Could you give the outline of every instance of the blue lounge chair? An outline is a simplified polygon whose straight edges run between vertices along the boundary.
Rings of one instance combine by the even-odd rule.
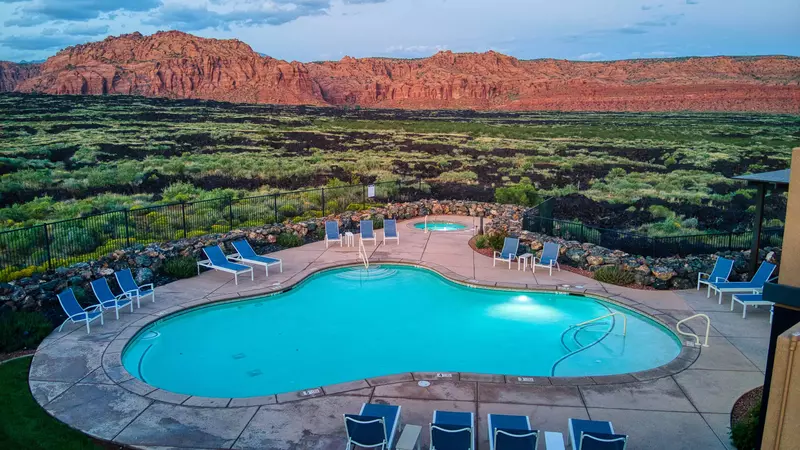
[[[343,244],[342,237],[339,231],[339,227],[337,221],[325,221],[325,240],[326,248],[328,248],[329,243],[334,242],[340,242],[340,248]]]
[[[99,302],[99,303],[103,310],[115,309],[116,319],[119,320],[119,309],[129,305],[132,313],[133,311],[133,299],[131,294],[127,292],[117,295],[113,294],[105,278],[99,278],[90,283],[93,291]]]
[[[216,246],[210,246],[202,248],[208,259],[201,261],[197,262],[198,268],[198,275],[199,275],[201,267],[204,267],[234,274],[236,286],[238,284],[238,274],[245,274],[249,272],[251,276],[251,280],[253,280],[253,270],[251,267],[244,265],[230,262],[225,255],[220,247]]]
[[[733,294],[731,302],[731,310],[733,312],[735,303],[740,303],[743,307],[743,319],[745,319],[748,305],[756,307],[761,306],[768,306],[772,307],[774,303],[763,299],[763,295],[755,290],[752,294]],[[772,323],[772,311],[771,309],[770,319],[770,323]]]
[[[103,313],[101,305],[93,305],[85,308],[81,307],[76,298],[72,289],[69,288],[57,294],[58,300],[67,316],[67,318],[61,325],[58,330],[61,331],[63,327],[67,322],[78,323],[85,322],[88,335],[90,332],[90,322],[99,318],[102,326],[104,324]]]
[[[552,276],[552,268],[555,266],[560,272],[560,266],[557,260],[560,252],[560,245],[552,242],[546,242],[544,246],[541,257],[537,260],[534,256],[532,267],[534,274],[536,266],[544,267],[549,269],[549,275]]]
[[[490,446],[490,450],[536,450],[538,441],[539,433],[537,430],[532,430],[528,416],[493,414],[488,414],[488,435]]]
[[[381,450],[388,450],[392,448],[395,436],[399,427],[401,407],[394,405],[364,403],[358,415],[344,414],[344,419],[347,442],[346,450],[350,450],[356,447],[369,448],[380,447]]]
[[[385,246],[387,240],[395,239],[399,246],[399,233],[397,229],[397,223],[395,219],[385,219],[384,222],[384,236],[383,243]]]
[[[720,257],[716,260],[714,268],[710,274],[702,272],[698,273],[697,291],[700,289],[701,284],[709,285],[710,282],[726,282],[734,265],[734,261],[732,260]],[[710,286],[707,287],[710,291]]]
[[[377,240],[374,232],[372,220],[362,220],[360,223],[360,240],[363,245],[363,241],[373,241],[374,245],[377,246]]]
[[[264,256],[257,255],[257,254],[247,240],[239,240],[232,243],[237,252],[236,254],[230,256],[230,258],[241,262],[259,265],[264,265],[266,276],[268,276],[268,267],[271,265],[279,265],[280,272],[282,273],[282,262],[280,259]]]
[[[570,418],[569,423],[570,442],[573,450],[625,450],[627,443],[628,435],[615,434],[611,422],[574,419]]]
[[[144,297],[151,296],[154,303],[155,301],[154,290],[154,286],[152,283],[140,285],[142,286],[137,285],[130,269],[126,269],[115,273],[115,277],[122,291],[129,293],[132,297],[135,296],[137,303],[137,307],[140,307],[140,299]]]
[[[517,258],[517,254],[519,245],[519,238],[506,237],[504,241],[504,245],[501,252],[493,251],[493,266],[496,266],[496,262],[498,261],[508,262],[509,269],[511,269],[511,262]]]
[[[430,426],[430,450],[475,450],[474,414],[471,412],[456,412],[435,410],[433,414],[433,420]]]
[[[762,290],[765,283],[769,281],[772,274],[776,267],[774,264],[764,261],[759,268],[751,280],[747,282],[716,282],[708,281],[709,291],[707,295],[710,298],[710,291],[713,290],[720,295],[718,303],[722,305],[722,298],[724,293],[751,293],[755,290]]]

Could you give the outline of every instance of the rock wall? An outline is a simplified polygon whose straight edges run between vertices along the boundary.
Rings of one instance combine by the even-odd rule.
[[[197,258],[202,257],[202,248],[209,245],[221,244],[233,253],[230,241],[246,238],[260,254],[279,250],[278,236],[283,233],[292,233],[307,243],[321,239],[325,220],[338,220],[343,231],[357,231],[359,221],[365,219],[395,218],[400,220],[429,215],[482,216],[493,220],[485,226],[486,234],[505,233],[520,237],[522,243],[535,252],[540,251],[545,243],[552,241],[561,244],[561,264],[592,271],[604,266],[615,265],[634,274],[637,284],[662,289],[687,289],[695,286],[698,272],[710,272],[717,257],[721,256],[735,260],[733,280],[745,279],[750,252],[724,252],[713,255],[690,256],[683,258],[654,258],[631,255],[591,244],[565,240],[522,230],[522,217],[525,207],[484,202],[421,200],[414,202],[385,205],[358,212],[347,212],[297,223],[267,224],[261,227],[234,230],[223,234],[215,234],[163,243],[144,245],[138,244],[129,248],[118,250],[101,258],[6,283],[0,283],[0,308],[14,310],[41,310],[56,321],[64,319],[55,294],[68,287],[74,287],[85,304],[96,303],[88,282],[99,277],[107,277],[113,289],[118,292],[113,272],[131,267],[138,282],[162,285],[175,280],[162,272],[164,261],[170,258],[185,256]],[[764,248],[760,256],[776,264],[780,259],[780,248]]]

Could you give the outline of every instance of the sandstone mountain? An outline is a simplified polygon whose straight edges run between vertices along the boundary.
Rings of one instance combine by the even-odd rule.
[[[447,51],[423,59],[355,58],[346,57],[339,61],[314,63],[286,62],[258,54],[239,40],[207,39],[172,30],[147,36],[136,33],[107,38],[103,41],[66,48],[40,65],[0,64],[0,90],[60,94],[125,94],[179,98],[195,98],[239,102],[326,105],[357,105],[371,107],[548,110],[713,111],[754,111],[800,113],[800,58],[781,56],[749,57],[718,57],[596,62],[579,62],[549,59],[524,61],[498,53],[454,53]]]

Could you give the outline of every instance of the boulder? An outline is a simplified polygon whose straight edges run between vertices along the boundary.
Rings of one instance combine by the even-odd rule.
[[[152,270],[148,268],[141,268],[136,271],[135,280],[138,285],[152,283],[154,278],[154,274]]]

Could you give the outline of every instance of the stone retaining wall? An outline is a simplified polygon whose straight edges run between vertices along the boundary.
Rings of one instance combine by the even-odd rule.
[[[324,220],[338,220],[343,230],[356,230],[359,220],[388,218],[407,219],[428,215],[445,215],[482,216],[493,219],[486,227],[486,233],[506,233],[520,237],[522,243],[539,252],[544,242],[553,241],[562,244],[560,263],[591,271],[611,264],[633,273],[638,284],[663,289],[683,289],[695,286],[698,272],[710,272],[718,255],[736,260],[732,280],[744,279],[750,252],[723,252],[716,255],[691,256],[684,258],[654,258],[637,256],[591,244],[564,240],[522,230],[522,217],[525,207],[480,202],[422,200],[414,202],[385,205],[358,212],[351,212],[294,223],[275,224],[156,244],[140,245],[118,250],[97,260],[78,264],[6,283],[0,283],[0,307],[6,309],[40,310],[54,318],[63,316],[54,293],[72,286],[88,305],[95,302],[89,285],[90,281],[102,276],[108,277],[113,290],[117,288],[113,273],[124,268],[132,268],[138,282],[162,285],[174,280],[162,273],[163,262],[169,258],[181,256],[201,257],[203,246],[223,244],[232,252],[230,241],[246,237],[260,254],[281,249],[277,243],[279,234],[291,233],[303,239],[306,243],[321,239]],[[761,257],[773,262],[780,261],[780,249],[767,248],[762,251]]]

